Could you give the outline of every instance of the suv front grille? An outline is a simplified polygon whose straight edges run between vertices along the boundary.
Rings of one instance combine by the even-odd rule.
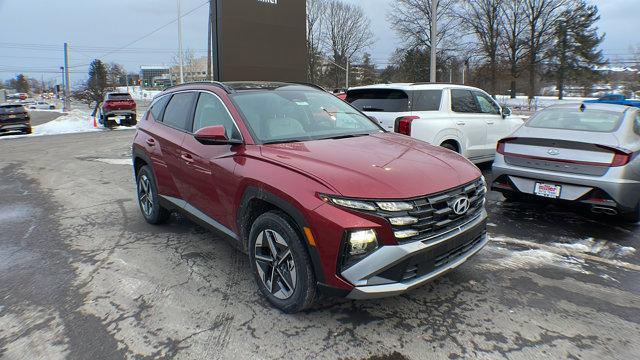
[[[436,238],[460,227],[478,218],[482,212],[486,191],[485,182],[481,179],[460,187],[437,194],[427,196],[408,200],[401,200],[413,204],[414,208],[413,210],[402,212],[390,212],[379,210],[376,213],[380,216],[388,219],[401,216],[409,216],[418,218],[418,222],[412,225],[396,226],[392,226],[393,231],[410,230],[415,230],[420,234],[404,239],[396,239],[400,243],[405,243],[415,241],[424,241]],[[469,199],[469,209],[464,213],[460,215],[455,213],[453,208],[456,201],[465,196]]]

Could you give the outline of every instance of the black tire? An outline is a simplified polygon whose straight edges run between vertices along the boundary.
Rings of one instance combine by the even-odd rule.
[[[251,268],[260,291],[272,305],[285,313],[295,313],[308,308],[314,304],[317,296],[316,280],[311,261],[302,237],[295,229],[293,222],[287,215],[280,211],[270,211],[259,216],[254,222],[251,228],[249,242],[249,257]],[[277,249],[276,256],[272,258],[271,244]],[[256,251],[260,251],[259,257],[263,260],[256,260]],[[271,288],[267,287],[267,282],[270,283]],[[270,277],[271,281],[265,280]],[[293,273],[291,268],[293,262]],[[273,277],[268,275],[274,273]],[[290,256],[286,255],[289,251]],[[290,282],[291,286],[287,286]]]
[[[136,115],[132,115],[126,119],[126,126],[132,127],[137,125],[137,119]]]
[[[524,196],[521,194],[514,192],[502,192],[503,197],[509,202],[520,202],[524,201]]]
[[[33,131],[31,127],[27,128],[25,131],[24,129],[24,134],[32,134],[32,130]]]
[[[640,221],[640,203],[639,203],[635,210],[635,211],[628,213],[622,215],[623,220],[632,223],[639,223]]]
[[[450,143],[444,143],[440,145],[440,146],[444,148],[452,151],[458,153],[458,150],[455,145],[454,145]]]
[[[151,224],[155,225],[165,223],[170,218],[171,212],[160,205],[156,181],[151,168],[147,165],[140,168],[136,177],[137,197],[140,209],[146,221]],[[146,183],[146,188],[150,190],[150,192],[146,192],[147,197],[143,197],[146,191],[144,183]]]

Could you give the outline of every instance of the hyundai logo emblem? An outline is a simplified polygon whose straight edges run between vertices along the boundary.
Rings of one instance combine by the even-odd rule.
[[[470,202],[468,198],[466,197],[461,197],[457,199],[456,199],[452,207],[455,214],[459,215],[463,215],[464,214],[469,210],[470,206]]]
[[[548,152],[549,155],[556,156],[560,154],[560,150],[555,148],[551,148],[553,149],[549,149]]]

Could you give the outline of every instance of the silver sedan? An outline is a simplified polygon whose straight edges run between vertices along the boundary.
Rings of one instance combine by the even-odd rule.
[[[509,137],[498,141],[497,155],[493,167],[492,189],[502,192],[507,199],[525,200],[529,197],[540,197],[583,204],[589,207],[592,212],[610,215],[620,215],[633,222],[640,222],[640,109],[626,106],[593,104],[574,104],[549,107],[537,113]]]

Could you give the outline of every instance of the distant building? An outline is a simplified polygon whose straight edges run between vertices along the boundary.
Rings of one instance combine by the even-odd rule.
[[[201,58],[185,59],[185,62],[183,66],[183,72],[184,82],[196,82],[209,80],[207,78],[207,60],[206,56]],[[171,66],[171,78],[174,83],[179,83],[180,75],[180,70],[179,66]]]
[[[165,79],[170,73],[171,69],[166,66],[162,66],[144,65],[140,67],[140,75],[141,85],[144,87],[160,87],[165,86],[164,81],[160,81],[160,83],[155,82],[160,79]]]

